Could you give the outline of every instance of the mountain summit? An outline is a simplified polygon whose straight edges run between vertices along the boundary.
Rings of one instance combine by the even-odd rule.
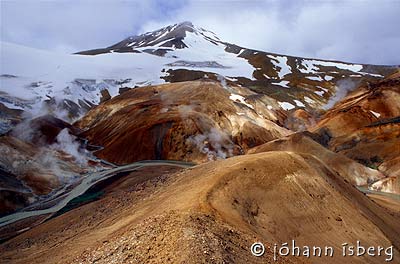
[[[43,102],[49,102],[67,113],[67,117],[76,118],[84,114],[90,108],[128,88],[204,79],[221,80],[225,86],[234,84],[247,87],[256,93],[268,95],[276,100],[284,111],[302,108],[312,110],[327,109],[360,83],[370,82],[387,76],[397,69],[393,67],[356,64],[288,56],[249,49],[223,41],[211,31],[194,25],[190,22],[183,22],[137,36],[131,36],[109,47],[79,52],[73,55],[59,54],[6,43],[2,43],[3,65],[0,76],[4,93],[0,94],[0,102],[9,108],[29,111],[41,109]]]
[[[189,48],[189,44],[184,41],[187,36],[192,34],[197,37],[199,37],[216,45],[221,40],[212,32],[195,26],[190,22],[186,21],[184,22],[167,26],[163,28],[136,36],[131,36],[115,44],[104,49],[98,49],[80,52],[77,54],[88,55],[94,55],[109,52],[138,52],[142,51],[159,55],[163,55],[169,51],[176,49]]]

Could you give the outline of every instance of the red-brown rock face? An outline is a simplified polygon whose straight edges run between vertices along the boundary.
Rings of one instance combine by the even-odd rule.
[[[374,169],[378,169],[383,172],[389,177],[395,177],[390,180],[390,185],[397,186],[396,178],[398,182],[399,176],[397,162],[400,156],[400,78],[396,74],[386,79],[361,87],[350,94],[326,113],[317,125],[311,129],[313,132],[329,134],[331,138],[329,142],[329,148],[334,151],[342,154]],[[398,187],[390,189],[398,191]]]
[[[185,82],[133,89],[91,110],[77,125],[84,130],[83,136],[87,137],[92,143],[100,145],[105,148],[95,153],[100,157],[119,164],[128,163],[139,160],[154,159],[167,159],[201,161],[232,156],[243,153],[249,148],[279,137],[288,134],[288,130],[276,125],[272,120],[277,119],[272,111],[264,108],[256,112],[257,102],[253,100],[251,105],[244,97],[252,93],[248,90],[240,87],[223,88],[219,82],[204,80],[202,81]]]

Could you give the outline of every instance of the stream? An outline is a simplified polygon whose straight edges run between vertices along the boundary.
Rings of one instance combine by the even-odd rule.
[[[388,197],[394,200],[400,201],[400,195],[392,193],[379,191],[372,190],[365,186],[356,186],[357,189],[365,194],[374,194]]]
[[[45,219],[47,219],[65,207],[73,199],[82,195],[92,186],[102,181],[110,178],[120,173],[134,171],[144,167],[153,166],[172,166],[184,168],[188,168],[194,166],[194,163],[180,161],[160,160],[150,160],[146,161],[141,161],[126,165],[120,166],[97,172],[86,173],[74,186],[69,185],[56,192],[46,199],[28,207],[23,210],[0,218],[0,227],[5,226],[30,217],[43,215],[48,214],[50,215]]]

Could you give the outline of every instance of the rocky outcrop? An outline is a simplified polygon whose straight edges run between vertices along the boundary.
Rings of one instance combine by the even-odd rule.
[[[395,74],[385,79],[359,87],[358,89],[351,93],[327,112],[315,126],[310,129],[313,132],[319,134],[323,133],[329,134],[330,138],[328,148],[335,152],[340,153],[371,168],[381,170],[387,177],[394,177],[389,182],[394,184],[394,186],[398,186],[399,176],[397,169],[397,161],[400,156],[400,125],[399,121],[400,113],[400,78]],[[388,190],[398,190],[398,188],[385,188]]]
[[[84,131],[81,136],[88,138],[91,143],[105,147],[95,154],[102,158],[120,164],[128,163],[139,160],[154,159],[165,159],[199,161],[204,161],[228,157],[245,153],[247,149],[288,134],[288,130],[276,124],[277,118],[274,111],[266,109],[263,101],[246,99],[253,93],[247,89],[238,86],[224,87],[218,82],[211,80],[202,80],[191,82],[185,82],[132,89],[102,104],[92,110],[83,118],[76,125]]]
[[[49,114],[41,116],[32,119],[28,119],[24,120],[12,129],[8,134],[9,135],[19,138],[24,141],[28,142],[35,145],[39,147],[44,146],[50,145],[56,142],[56,139],[60,132],[64,129],[68,130],[70,134],[75,135],[80,133],[79,129],[64,121]]]
[[[63,186],[67,183],[71,182],[73,178],[86,171],[87,168],[81,164],[73,157],[69,154],[53,148],[39,147],[31,143],[25,142],[17,138],[9,136],[2,136],[0,139],[0,151],[3,155],[0,155],[0,195],[2,198],[0,204],[0,215],[12,212],[17,209],[33,203],[40,199],[40,196],[48,194],[54,190]]]

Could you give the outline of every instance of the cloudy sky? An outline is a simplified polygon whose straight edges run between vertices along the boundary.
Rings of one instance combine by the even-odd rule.
[[[342,1],[283,1],[255,1],[223,0],[219,1],[185,0],[137,0],[124,1],[114,0],[71,0],[67,1],[61,0],[0,0],[1,10],[1,40],[38,48],[66,52],[74,52],[89,49],[108,46],[126,37],[157,29],[163,26],[184,21],[191,21],[196,25],[213,31],[222,39],[245,47],[291,55],[377,64],[400,64],[400,29],[400,0],[358,1],[354,0]]]

